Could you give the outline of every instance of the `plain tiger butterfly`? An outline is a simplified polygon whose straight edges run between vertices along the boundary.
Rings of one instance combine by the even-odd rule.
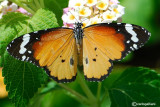
[[[40,67],[44,68],[48,75],[58,82],[70,82],[75,80],[77,72],[77,65],[83,65],[83,68],[85,79],[89,81],[101,81],[105,79],[109,75],[111,71],[113,66],[112,62],[116,60],[120,60],[125,57],[128,53],[141,47],[149,38],[151,33],[142,27],[136,25],[123,23],[101,23],[88,26],[89,27],[82,28],[82,23],[76,23],[74,29],[62,27],[43,30],[38,31],[23,35],[15,39],[8,45],[7,49],[10,54],[14,57],[20,60],[32,63]]]

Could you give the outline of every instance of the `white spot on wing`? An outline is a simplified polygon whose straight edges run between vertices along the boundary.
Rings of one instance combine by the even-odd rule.
[[[25,53],[27,49],[26,50],[25,45],[29,42],[30,38],[30,35],[29,34],[25,34],[23,37],[23,42],[21,43],[19,52],[20,54],[24,54]]]
[[[137,45],[135,44],[132,46],[136,49],[137,49]]]
[[[38,31],[33,32],[36,33],[38,33]]]
[[[22,61],[24,61],[26,57],[27,56],[22,56]]]
[[[130,40],[129,40],[125,43],[130,43]]]
[[[28,51],[28,53],[31,53],[31,51]]]
[[[131,40],[135,42],[138,42],[137,34],[136,34],[134,30],[133,32],[133,28],[131,24],[127,24],[126,23],[125,28],[129,34],[130,33],[132,35]]]
[[[151,34],[149,31],[148,33],[149,37]]]

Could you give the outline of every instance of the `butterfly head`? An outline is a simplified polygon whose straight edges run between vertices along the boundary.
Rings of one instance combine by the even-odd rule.
[[[75,24],[75,28],[82,28],[83,24],[80,22],[76,23]]]

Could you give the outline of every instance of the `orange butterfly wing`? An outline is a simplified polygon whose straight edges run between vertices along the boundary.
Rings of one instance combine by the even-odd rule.
[[[76,45],[72,29],[57,29],[57,30],[47,33],[46,32],[43,36],[42,34],[40,41],[36,42],[33,46],[34,54],[34,58],[39,61],[40,66],[45,66],[50,76],[55,80],[59,82],[69,82],[75,79],[77,70],[77,52]]]
[[[29,62],[33,63],[38,66],[44,68],[51,77],[58,82],[70,82],[74,80],[75,80],[76,75],[77,71],[77,51],[76,44],[74,36],[73,29],[65,28],[55,28],[51,29],[43,30],[26,34],[12,41],[10,45],[8,47],[8,52],[13,56],[20,60]]]
[[[124,51],[124,46],[123,42],[124,38],[121,34],[117,34],[114,29],[114,28],[102,26],[92,26],[94,27],[89,27],[84,29],[83,46],[83,60],[84,70],[84,74],[87,80],[92,81],[100,81],[106,78],[106,76],[110,73],[112,68],[112,64],[111,60],[120,59],[122,55],[121,52]]]
[[[103,24],[98,24],[92,25],[88,27],[84,28],[83,45],[83,58],[84,74],[86,79],[90,81],[101,81],[107,77],[111,71],[112,67],[112,61],[117,60],[119,60],[123,58],[131,51],[135,49],[137,49],[147,41],[149,37],[149,32],[146,30],[143,31],[141,27],[140,26],[125,24],[122,23],[118,25],[119,24],[113,23],[108,24],[106,23],[101,23]]]

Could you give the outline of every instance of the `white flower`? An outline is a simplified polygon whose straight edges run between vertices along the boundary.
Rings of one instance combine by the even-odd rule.
[[[102,22],[102,18],[100,18],[97,16],[94,17],[90,19],[90,24],[94,24],[101,23]]]
[[[3,14],[0,14],[0,20],[2,18]]]
[[[78,14],[79,12],[79,16],[84,16],[85,17],[90,16],[92,11],[90,11],[92,10],[88,8],[90,7],[82,7],[81,9],[80,7]]]
[[[85,1],[83,0],[69,0],[69,7],[75,7],[73,8],[82,7],[85,3]]]
[[[74,23],[78,22],[82,22],[83,24],[83,28],[90,25],[100,23],[110,23],[114,21],[121,22],[122,20],[122,18],[121,18],[124,13],[124,7],[120,5],[118,5],[119,1],[117,0],[69,0],[69,7],[65,9],[62,17],[64,25],[64,26],[68,26],[72,28],[74,27]]]
[[[73,10],[69,10],[67,13],[62,16],[62,20],[67,23],[74,23],[78,21],[79,21],[78,12],[77,12]]]
[[[110,10],[116,13],[116,17],[118,18],[122,16],[124,13],[124,7],[120,5],[111,5]]]
[[[87,18],[86,18],[82,20],[83,26],[82,25],[83,28],[90,25],[90,20]]]
[[[117,0],[109,0],[109,1],[111,5],[114,4],[118,4],[120,2]]]
[[[8,12],[15,12],[18,8],[18,6],[14,3],[12,3],[12,4],[8,6],[7,3],[8,5],[8,1],[3,1],[5,2],[2,2],[0,6],[2,6],[0,8],[1,10],[0,11],[1,13],[0,18],[2,18],[2,16]]]
[[[87,6],[92,6],[96,4],[97,2],[97,0],[85,0]]]
[[[106,23],[111,23],[112,21],[116,21],[117,20],[116,15],[115,13],[108,10],[109,11],[104,12],[103,15],[102,15],[104,20],[102,21]]]
[[[109,4],[108,0],[99,0],[97,4],[96,5],[97,8],[101,10],[106,10]]]
[[[2,9],[8,6],[8,4],[7,6],[8,2],[9,1],[5,0],[4,1],[0,3],[0,11],[1,13]]]
[[[11,12],[15,12],[18,8],[18,6],[14,3],[12,3],[9,7],[8,5],[7,11]]]
[[[9,1],[5,0],[4,1],[0,3],[0,6],[7,6],[8,2]]]

